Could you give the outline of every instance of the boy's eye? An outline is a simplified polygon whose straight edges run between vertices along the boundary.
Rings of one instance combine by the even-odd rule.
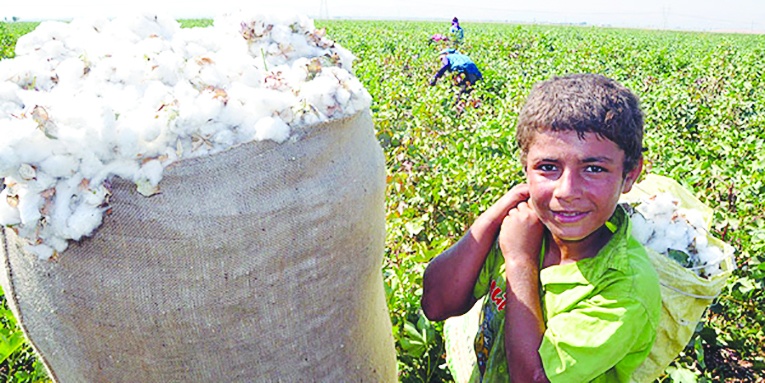
[[[554,171],[557,169],[555,165],[549,164],[542,164],[538,166],[538,168],[539,170],[547,172]]]
[[[590,165],[586,167],[586,170],[587,172],[596,173],[606,172],[608,170],[604,168],[599,166],[594,165]]]

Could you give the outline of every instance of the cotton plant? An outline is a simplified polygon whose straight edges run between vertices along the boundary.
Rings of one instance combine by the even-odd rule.
[[[187,158],[212,155],[247,142],[269,140],[281,143],[291,138],[291,129],[349,116],[369,108],[372,98],[352,72],[353,54],[330,39],[307,17],[238,12],[217,16],[211,27],[183,28],[172,18],[150,14],[106,19],[76,19],[69,23],[46,21],[17,41],[15,59],[0,60],[0,225],[10,228],[29,243],[25,249],[43,259],[56,258],[70,243],[91,235],[102,223],[111,199],[110,180],[117,176],[135,183],[137,190],[147,197],[159,192],[162,173],[169,164]]]
[[[628,206],[631,222],[631,228],[633,237],[646,247],[658,253],[668,256],[682,266],[692,270],[702,277],[709,277],[719,274],[723,271],[721,265],[727,256],[721,248],[709,243],[707,230],[704,218],[698,210],[679,208],[679,201],[671,193],[662,192],[643,199],[638,203]]]

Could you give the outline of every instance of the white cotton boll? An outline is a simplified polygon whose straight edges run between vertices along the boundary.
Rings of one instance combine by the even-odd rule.
[[[76,241],[79,240],[84,236],[89,236],[101,223],[103,218],[102,209],[85,203],[80,203],[75,209],[67,221],[67,226],[69,230],[67,236]]]
[[[154,80],[152,81],[141,81],[141,83],[145,85],[139,104],[147,109],[142,113],[150,114],[157,111],[162,105],[171,103],[174,99],[172,92],[173,88],[172,86],[168,86],[159,81]],[[141,91],[139,87],[138,92]]]
[[[59,181],[56,185],[55,190],[54,203],[48,217],[48,223],[54,231],[56,235],[68,237],[67,221],[72,212],[71,208],[71,204],[77,188],[81,180],[78,176],[73,178]]]
[[[233,82],[241,81],[242,74],[248,71],[252,71],[254,69],[253,60],[250,56],[228,50],[226,51],[222,51],[217,53],[214,58],[219,71],[225,75],[227,87]]]
[[[53,177],[67,177],[73,175],[78,170],[80,161],[71,154],[58,154],[56,155],[52,155],[41,162],[40,167],[44,172]]]
[[[706,265],[719,263],[724,259],[724,255],[721,249],[715,246],[706,246],[708,247],[701,248],[698,253],[698,258],[701,264]]]
[[[14,146],[19,162],[24,163],[39,163],[43,161],[48,157],[51,156],[54,148],[54,144],[52,144],[50,139],[46,138],[42,133],[38,131],[39,133],[32,137],[29,137],[26,142],[25,141],[22,148],[21,143],[16,143]]]
[[[211,65],[203,65],[200,70],[198,77],[202,84],[209,86],[223,88],[227,86],[229,82],[226,76],[217,66]]]
[[[289,137],[290,127],[279,118],[266,117],[259,120],[254,127],[255,132],[254,139],[258,141],[265,140],[272,140],[278,143],[281,143]]]
[[[666,240],[673,244],[672,248],[680,250],[686,249],[691,240],[691,238],[688,226],[685,225],[681,222],[674,222],[665,226],[666,231],[662,234]]]
[[[170,43],[172,51],[177,53],[185,60],[202,54],[211,50],[203,45],[209,40],[213,44],[217,45],[214,41],[218,39],[207,39],[208,36],[213,35],[214,32],[208,28],[198,27],[194,27],[190,28],[182,28],[175,33],[170,40]]]
[[[156,55],[163,51],[170,48],[170,42],[156,37],[150,37],[139,41],[135,44],[135,48],[137,53],[139,53],[148,61],[156,57]]]
[[[103,185],[99,185],[94,188],[89,188],[82,192],[82,197],[84,202],[92,206],[98,206],[102,204],[105,200],[106,196],[109,192]]]
[[[349,50],[336,44],[333,49],[339,55],[341,64],[340,67],[346,70],[351,74],[354,74],[353,67],[353,63],[356,59],[356,56],[352,54]]]
[[[152,116],[152,117],[141,119],[136,121],[137,126],[134,126],[139,129],[140,139],[146,143],[150,143],[158,139],[162,134],[164,129],[167,125],[167,123],[164,119],[158,118],[160,116]]]
[[[27,186],[31,192],[37,193],[41,193],[48,189],[54,187],[58,179],[49,175],[42,169],[37,171],[36,178],[28,182]]]
[[[346,89],[344,88],[338,88],[335,97],[338,104],[342,107],[343,107],[347,106],[349,101],[351,97],[351,93]]]
[[[291,44],[292,31],[288,25],[274,25],[270,33],[270,36],[273,41],[278,44]]]
[[[118,153],[121,157],[128,158],[136,158],[141,152],[139,133],[132,128],[131,123],[136,123],[135,119],[122,118],[116,123],[117,140],[120,144],[118,149]]]
[[[703,270],[703,276],[710,277],[721,273],[722,271],[720,264],[715,264],[705,267]]]
[[[647,218],[655,221],[666,220],[670,218],[677,208],[677,200],[669,193],[660,193],[652,197],[651,201],[645,201],[635,208]]]
[[[242,67],[239,77],[236,81],[246,86],[251,87],[256,87],[263,83],[265,76],[265,74],[252,65],[247,65]]]
[[[230,130],[220,130],[213,136],[213,140],[220,148],[220,150],[233,146],[238,143],[236,134]]]
[[[299,96],[305,99],[309,104],[313,105],[323,113],[326,113],[328,107],[335,105],[334,95],[339,84],[334,79],[327,76],[319,76],[314,79],[303,84],[302,85],[299,90]]]
[[[147,12],[143,14],[126,14],[112,20],[105,28],[104,32],[118,36],[130,36],[129,41],[134,43],[143,39],[154,37],[168,39],[176,32],[180,29],[180,24],[175,20],[168,17]]]
[[[701,248],[708,246],[708,240],[706,232],[699,231],[695,231],[693,239],[695,244],[696,249]]]
[[[135,180],[140,169],[140,165],[131,159],[119,159],[111,162],[103,166],[98,173],[95,174],[91,179],[91,183],[101,183],[112,175],[125,179],[131,180]]]
[[[155,186],[158,185],[161,180],[164,167],[162,165],[160,161],[156,160],[151,160],[142,165],[138,171],[135,176],[134,181],[145,180],[149,182],[150,184]]]
[[[60,253],[64,251],[68,246],[67,240],[61,237],[54,235],[51,230],[43,230],[43,233],[41,233],[40,238],[44,240],[44,243],[50,247],[54,250]]]
[[[85,63],[79,58],[67,58],[58,64],[55,69],[55,73],[58,79],[58,87],[74,87],[79,84],[85,74]]]
[[[114,66],[113,74],[111,77],[111,81],[120,82],[127,84],[141,84],[145,78],[145,74],[147,69],[147,61],[141,56],[137,56],[127,50],[126,52],[118,52],[112,57]]]
[[[43,244],[37,245],[25,245],[24,250],[28,252],[37,256],[41,260],[48,260],[52,257],[54,253],[54,249],[47,245]]]
[[[161,81],[164,85],[173,86],[181,79],[181,75],[184,62],[182,58],[170,51],[161,51],[155,59],[157,66],[153,69],[151,78]]]
[[[227,92],[229,99],[227,104],[220,114],[220,120],[232,126],[240,125],[245,121],[255,120],[272,115],[273,111],[288,108],[294,103],[295,99],[293,95],[289,93],[275,91],[270,89],[256,88],[248,87],[240,83],[233,83]]]
[[[706,221],[704,218],[703,213],[697,210],[691,209],[679,209],[679,214],[685,218],[689,223],[692,227],[699,229],[706,229],[707,225]]]
[[[15,150],[6,143],[2,142],[2,140],[0,137],[0,179],[5,175],[12,173],[21,164],[16,155]],[[0,120],[0,124],[4,124],[2,120]]]
[[[43,59],[37,57],[27,56],[22,56],[14,59],[18,61],[14,63],[20,70],[15,71],[11,77],[6,78],[7,81],[10,81],[22,88],[31,91],[48,91],[54,87],[54,74],[51,67],[51,63]]]
[[[640,214],[634,214],[630,217],[631,223],[631,233],[634,238],[641,244],[646,244],[653,234],[653,229],[651,224]]]
[[[202,92],[190,103],[181,107],[179,119],[184,120],[190,120],[191,123],[202,124],[210,120],[217,118],[224,106],[224,101],[227,96],[225,92],[217,93],[213,90],[208,89]]]
[[[30,192],[28,188],[17,186],[15,189],[18,195],[18,207],[19,217],[22,225],[35,226],[37,222],[42,216],[40,212],[43,203],[43,199],[38,193]]]
[[[9,81],[0,82],[0,116],[19,113],[23,107],[23,103],[21,99],[18,95],[19,88],[17,84]],[[2,79],[2,75],[0,71],[0,79]]]
[[[21,36],[17,39],[15,52],[17,56],[28,55],[35,55],[42,47],[47,42],[55,39],[63,42],[68,35],[69,27],[65,22],[47,20],[42,22],[31,32]]]
[[[78,153],[79,158],[80,162],[79,171],[82,176],[87,179],[91,180],[91,182],[99,183],[103,182],[104,178],[98,180],[94,180],[97,174],[103,170],[104,164],[98,156],[91,150],[86,150]]]
[[[250,117],[249,112],[245,105],[240,100],[230,100],[222,109],[218,117],[219,121],[229,126],[236,127],[239,129],[247,122]],[[259,114],[255,119],[265,116],[265,114]]]
[[[221,151],[225,149],[222,145],[213,138],[220,132],[224,131],[228,131],[232,128],[225,124],[211,119],[205,123],[200,126],[199,130],[199,134],[204,137],[208,138],[213,147],[211,152],[213,153]]]
[[[9,188],[4,188],[0,193],[0,226],[7,226],[16,225],[21,223],[21,218],[18,209],[8,204],[8,196]]]
[[[654,236],[645,246],[659,253],[663,254],[667,254],[668,249],[673,248],[673,246],[671,242],[663,238],[656,236]]]
[[[93,139],[93,129],[92,124],[95,124],[99,117],[99,112],[98,105],[93,105],[93,108],[86,108],[85,105],[89,105],[89,97],[84,95],[58,92],[54,92],[56,97],[52,102],[52,106],[47,110],[55,127],[54,135],[57,139],[53,141],[56,145],[79,146],[84,142],[88,142]]]

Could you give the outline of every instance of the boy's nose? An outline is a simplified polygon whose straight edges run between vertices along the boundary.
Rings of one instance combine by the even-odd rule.
[[[578,197],[581,191],[581,180],[576,171],[564,170],[559,178],[558,178],[554,192],[554,196],[559,199],[568,200]]]

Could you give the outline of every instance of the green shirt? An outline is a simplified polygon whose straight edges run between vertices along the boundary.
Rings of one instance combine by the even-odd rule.
[[[646,254],[645,249],[630,235],[629,218],[620,206],[606,225],[615,233],[610,240],[594,257],[567,264],[548,267],[540,271],[540,293],[546,326],[539,352],[546,375],[551,382],[628,382],[634,370],[645,360],[655,340],[661,309],[661,301],[658,277]],[[489,254],[474,289],[475,298],[485,297],[481,313],[479,329],[475,342],[478,363],[470,381],[509,382],[504,343],[505,299],[506,286],[504,260],[497,244]]]

